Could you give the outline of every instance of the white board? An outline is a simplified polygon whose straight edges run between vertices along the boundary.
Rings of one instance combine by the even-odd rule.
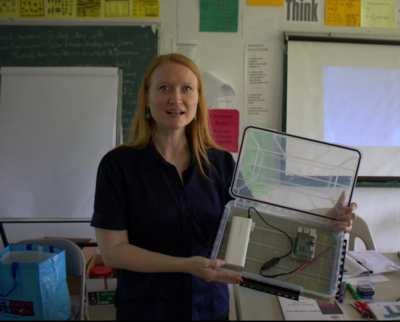
[[[84,67],[80,68],[60,67],[28,67],[24,68],[4,67],[1,71],[0,124],[0,217],[80,218],[92,216],[97,168],[102,156],[115,146],[118,84],[118,68]]]

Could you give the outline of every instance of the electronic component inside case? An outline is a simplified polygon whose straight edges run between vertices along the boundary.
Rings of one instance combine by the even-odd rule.
[[[292,253],[292,257],[308,261],[313,259],[315,250],[317,234],[316,229],[307,228],[307,227],[298,226],[297,231],[295,237],[294,248]]]

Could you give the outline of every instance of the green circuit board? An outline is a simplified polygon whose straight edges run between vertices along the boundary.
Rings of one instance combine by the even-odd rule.
[[[303,260],[308,261],[312,260],[314,257],[315,249],[317,234],[316,229],[308,228],[306,227],[298,226],[295,237],[295,240],[293,248],[292,257]]]

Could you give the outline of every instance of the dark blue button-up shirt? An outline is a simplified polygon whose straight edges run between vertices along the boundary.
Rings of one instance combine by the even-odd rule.
[[[130,244],[152,251],[178,257],[209,256],[225,204],[232,199],[228,193],[234,169],[234,161],[230,153],[214,150],[209,151],[209,158],[214,168],[207,171],[210,180],[203,177],[197,170],[193,161],[183,174],[183,184],[175,167],[167,162],[159,153],[152,143],[141,151],[125,147],[116,148],[105,155],[99,166],[97,177],[94,211],[91,226],[113,230],[127,230]],[[140,273],[127,270],[120,270],[115,300],[115,304],[120,316],[125,319],[211,320],[223,315],[229,308],[229,295],[227,285],[215,282],[208,282],[188,274],[178,273]]]

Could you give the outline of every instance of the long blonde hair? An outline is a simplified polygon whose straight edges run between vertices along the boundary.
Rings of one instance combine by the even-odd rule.
[[[208,178],[203,168],[201,161],[202,157],[209,169],[212,167],[207,154],[207,149],[214,148],[222,150],[224,149],[216,144],[209,130],[209,122],[208,111],[204,93],[202,80],[199,70],[193,61],[182,55],[173,53],[171,54],[158,56],[148,67],[143,78],[139,92],[138,103],[134,117],[131,126],[128,138],[123,145],[137,149],[143,149],[153,140],[156,134],[156,127],[153,119],[149,120],[145,120],[146,108],[146,94],[149,89],[151,82],[151,76],[154,70],[159,66],[166,63],[177,63],[187,67],[194,73],[197,78],[198,84],[198,96],[197,119],[186,126],[186,131],[190,136],[191,149],[195,159],[196,167],[204,177]]]

